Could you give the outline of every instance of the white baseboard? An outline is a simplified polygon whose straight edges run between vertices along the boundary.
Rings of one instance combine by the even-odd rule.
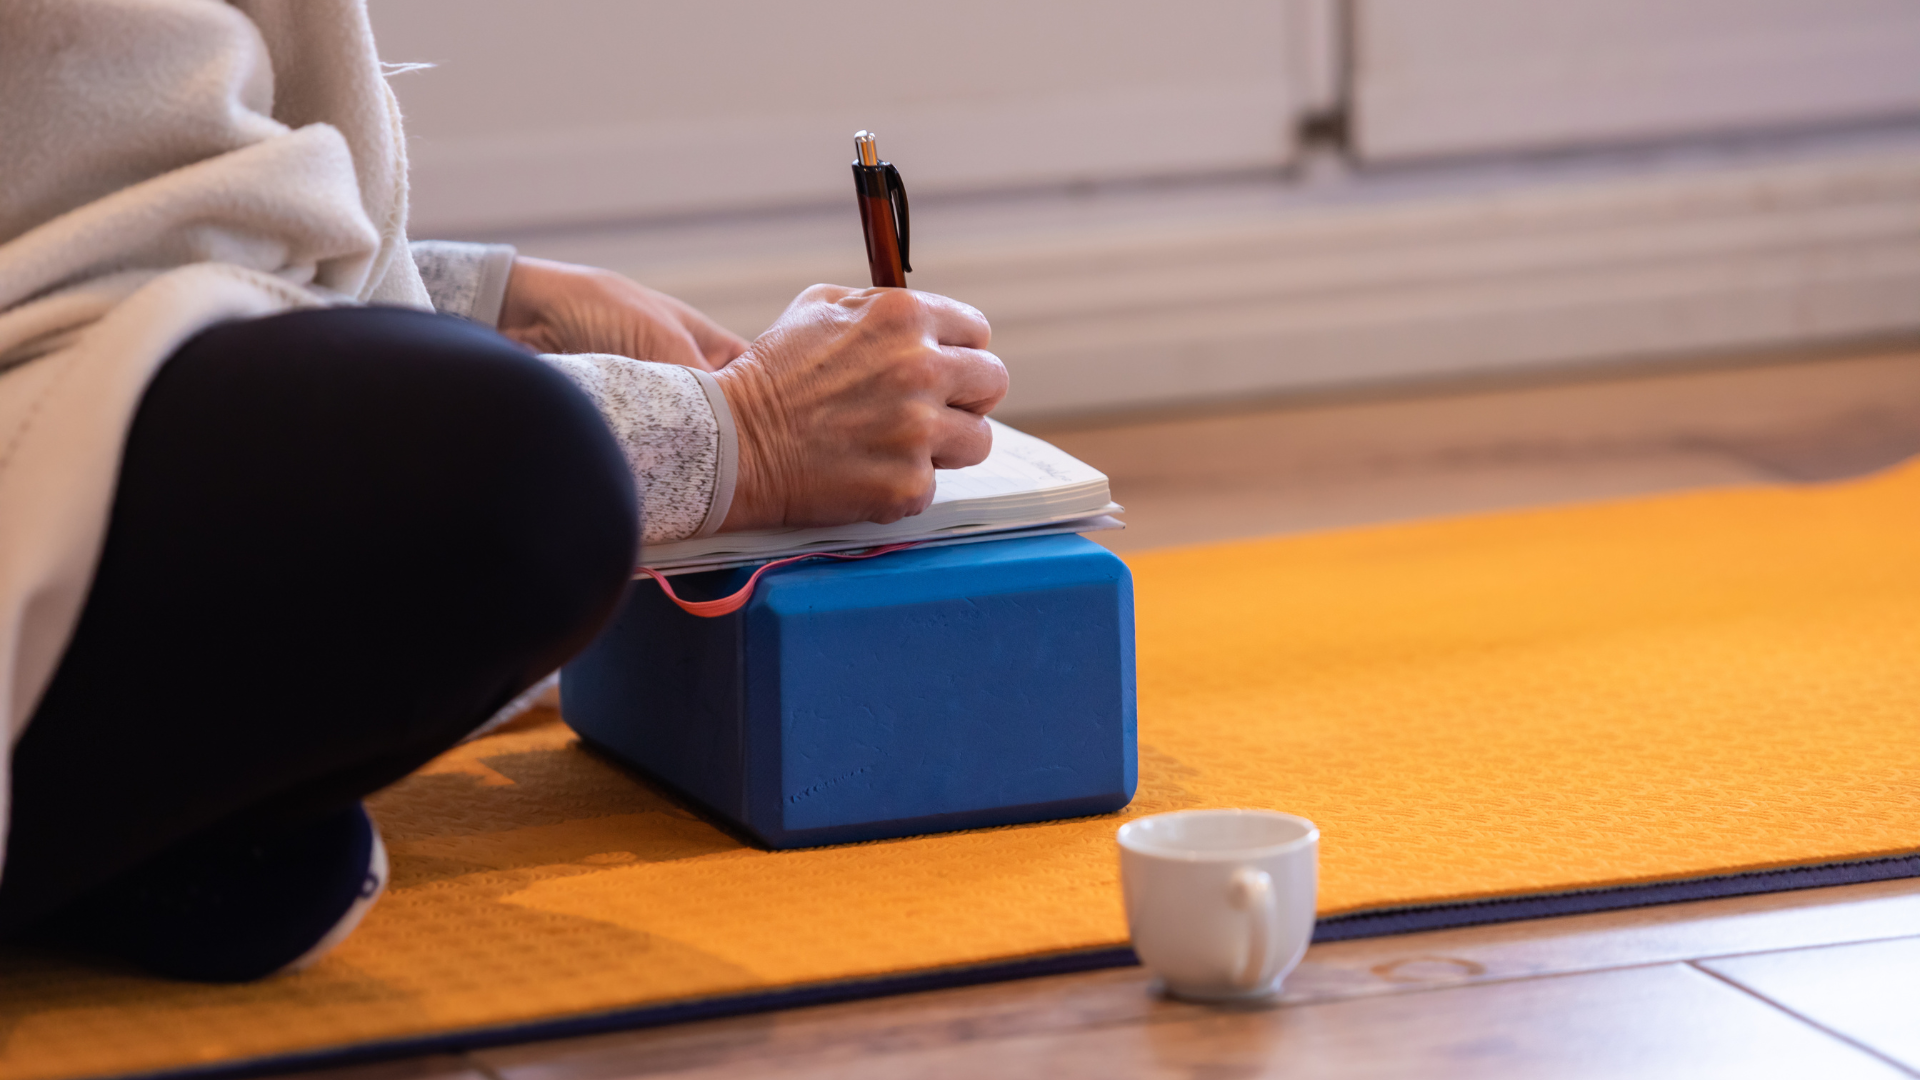
[[[1189,198],[1181,211],[1075,216],[1027,204],[995,225],[991,205],[928,213],[915,233],[913,285],[965,299],[987,312],[1015,383],[1002,415],[1011,417],[1149,406],[1378,382],[1827,342],[1920,331],[1920,150],[1907,147],[1833,157],[1502,186],[1488,190],[1316,203],[1236,195],[1213,204]],[[743,334],[758,333],[798,289],[820,279],[862,284],[864,268],[850,205],[843,214],[523,241],[523,250],[613,266],[700,306]]]

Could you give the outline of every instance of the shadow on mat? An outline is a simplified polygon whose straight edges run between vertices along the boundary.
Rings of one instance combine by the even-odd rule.
[[[569,730],[556,719],[518,732],[494,736],[458,748],[368,800],[394,858],[394,888],[407,889],[435,881],[484,872],[508,875],[538,869],[542,878],[596,872],[616,865],[663,862],[737,850],[744,846],[669,797],[583,748]]]

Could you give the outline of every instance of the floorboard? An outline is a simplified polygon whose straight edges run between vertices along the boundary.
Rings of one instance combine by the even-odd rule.
[[[1031,1003],[1055,1022],[975,1026],[950,1019],[929,1029],[846,1015],[830,1041],[791,1016],[723,1022],[701,1040],[684,1031],[641,1034],[599,1054],[528,1060],[506,1055],[481,1055],[485,1068],[503,1080],[611,1080],[615,1077],[738,1078],[888,1077],[1115,1078],[1283,1076],[1345,1078],[1397,1076],[1706,1078],[1763,1076],[1894,1077],[1906,1075],[1881,1059],[1682,963],[1260,1010],[1188,1006],[1153,998],[1140,981],[1110,975],[1102,981],[1137,1001],[1136,1015],[1103,1023],[1044,999]]]
[[[1703,968],[1810,1021],[1920,1072],[1920,991],[1915,984],[1920,975],[1920,936],[1895,940],[1830,946],[1725,958],[1701,963]]]
[[[1288,985],[1288,1000],[1313,1000],[1480,981],[1502,980],[1735,955],[1752,952],[1893,939],[1920,932],[1920,878],[1887,882],[1742,897],[1314,945]]]

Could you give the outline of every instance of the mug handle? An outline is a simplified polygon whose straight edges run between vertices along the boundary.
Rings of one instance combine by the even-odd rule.
[[[1233,874],[1230,883],[1229,899],[1234,907],[1250,913],[1248,955],[1232,981],[1237,989],[1252,989],[1261,983],[1265,975],[1273,943],[1279,933],[1279,915],[1277,895],[1270,874],[1250,867],[1240,867]]]

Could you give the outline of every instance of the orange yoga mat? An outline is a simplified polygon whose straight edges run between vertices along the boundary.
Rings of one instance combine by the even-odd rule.
[[[1863,481],[1818,488],[1729,490],[1157,552],[1136,556],[1142,786],[1132,808],[1109,817],[774,854],[746,847],[581,747],[550,715],[457,749],[373,801],[395,859],[395,886],[354,938],[310,972],[248,986],[198,987],[18,949],[0,956],[0,1080],[321,1064],[347,1055],[454,1047],[1124,958],[1113,830],[1127,817],[1189,806],[1264,806],[1305,814],[1323,827],[1322,930],[1349,934],[1920,871],[1920,468],[1911,467]]]

